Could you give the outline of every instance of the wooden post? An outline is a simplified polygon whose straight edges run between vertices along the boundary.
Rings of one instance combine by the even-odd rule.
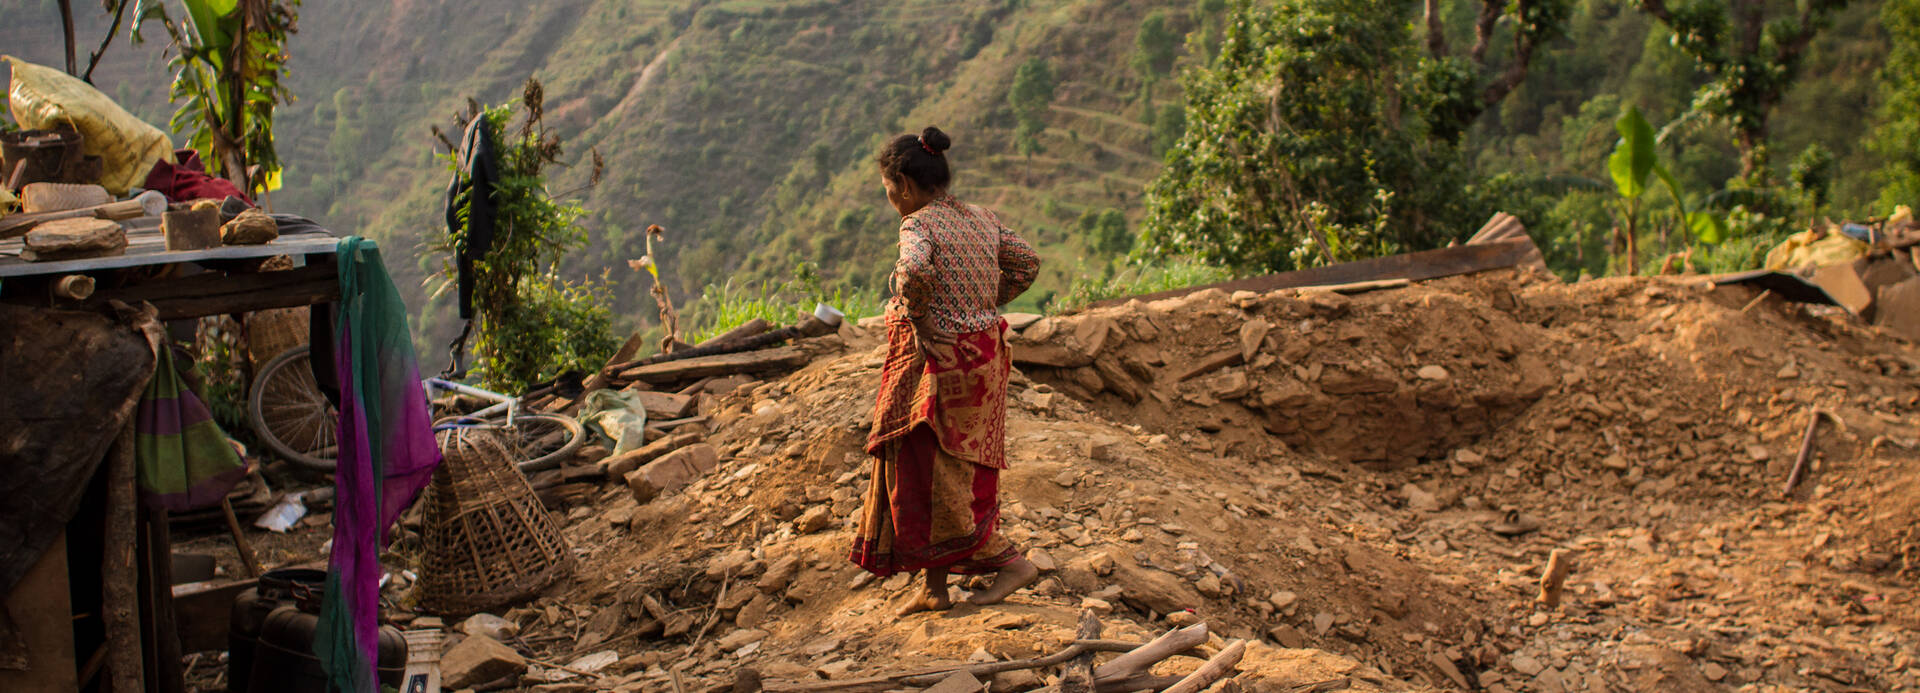
[[[102,566],[103,603],[102,610],[107,646],[107,680],[112,693],[139,693],[144,691],[141,636],[138,615],[138,579],[135,562],[138,509],[135,495],[134,422],[130,416],[107,455],[106,467],[106,501]]]

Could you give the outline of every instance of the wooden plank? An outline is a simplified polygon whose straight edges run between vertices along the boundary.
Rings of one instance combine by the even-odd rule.
[[[709,376],[797,368],[809,362],[810,357],[803,351],[792,345],[763,350],[698,357],[639,366],[623,371],[619,376],[625,380],[638,380],[656,384]]]
[[[234,581],[213,580],[170,586],[176,612],[178,628],[183,650],[190,652],[225,649],[227,645],[234,600],[242,592],[259,584],[257,578]]]
[[[168,320],[328,303],[339,299],[339,290],[336,267],[330,263],[272,272],[232,274],[214,272],[174,279],[147,282],[117,289],[96,291],[85,305],[100,306],[112,299],[129,303],[152,302],[159,311],[159,319]]]
[[[728,343],[745,339],[769,331],[772,327],[771,323],[763,318],[755,318],[721,334],[704,341],[697,345],[702,347]]]
[[[339,239],[328,234],[314,233],[286,235],[266,244],[222,247],[188,251],[167,251],[160,231],[156,228],[149,230],[129,230],[128,245],[123,255],[48,262],[29,262],[16,257],[22,246],[19,239],[0,241],[0,277],[43,276],[109,269],[209,260],[257,258],[278,255],[333,254]]]
[[[6,596],[2,606],[13,619],[25,651],[0,655],[20,654],[26,658],[22,661],[8,663],[24,666],[0,666],[0,690],[25,691],[73,691],[79,689],[73,628],[74,619],[71,606],[66,535],[62,531]]]
[[[1494,243],[1448,247],[1217,283],[1107,300],[1091,304],[1089,308],[1119,305],[1131,300],[1149,301],[1179,297],[1209,289],[1218,289],[1229,292],[1246,290],[1263,293],[1284,289],[1355,283],[1391,279],[1418,281],[1511,267],[1522,263],[1537,250],[1531,240],[1523,238]]]

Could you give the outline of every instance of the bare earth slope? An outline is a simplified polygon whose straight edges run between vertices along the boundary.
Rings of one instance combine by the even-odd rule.
[[[869,464],[859,451],[881,360],[878,336],[854,331],[822,342],[845,348],[784,379],[750,384],[706,404],[724,460],[711,476],[641,507],[617,486],[568,514],[567,531],[583,558],[581,576],[511,617],[527,624],[523,639],[554,662],[609,649],[623,657],[596,687],[703,690],[752,667],[773,683],[869,675],[973,658],[1016,658],[1055,652],[1069,640],[1080,608],[1110,609],[1108,638],[1145,640],[1175,624],[1204,618],[1218,639],[1255,639],[1236,685],[1248,690],[1305,690],[1316,683],[1362,690],[1898,690],[1920,685],[1913,599],[1920,563],[1914,492],[1920,351],[1911,343],[1802,307],[1764,302],[1742,312],[1753,293],[1690,281],[1621,279],[1570,285],[1519,273],[1479,275],[1366,294],[1200,295],[1040,321],[1014,340],[1022,359],[1051,349],[1086,367],[1022,366],[1008,426],[1013,467],[1002,479],[1007,533],[1053,566],[1040,584],[1002,606],[896,619],[889,615],[909,586],[903,578],[873,583],[843,559]],[[1789,498],[1780,493],[1813,406],[1836,413],[1843,425],[1821,424],[1811,473]],[[1557,610],[1535,604],[1539,572],[1552,549],[1570,550],[1575,566]],[[1196,365],[1231,351],[1244,362],[1177,380]],[[1043,681],[1003,674],[995,690],[1025,690]],[[1489,528],[1514,519],[1539,529],[1509,537]],[[1175,658],[1161,667],[1180,674],[1199,661]],[[642,607],[650,596],[668,618]]]

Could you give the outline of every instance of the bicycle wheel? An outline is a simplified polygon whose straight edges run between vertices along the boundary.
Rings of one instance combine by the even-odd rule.
[[[336,432],[339,413],[320,390],[310,368],[310,348],[304,345],[287,350],[267,363],[256,376],[248,397],[248,422],[260,439],[279,456],[299,465],[329,473],[335,469],[338,450]]]
[[[564,415],[523,413],[514,415],[512,427],[504,424],[504,416],[492,416],[481,418],[460,415],[444,417],[435,421],[435,426],[464,426],[485,427],[500,430],[510,450],[516,452],[517,466],[524,472],[536,472],[556,467],[586,442],[585,429],[575,420]]]

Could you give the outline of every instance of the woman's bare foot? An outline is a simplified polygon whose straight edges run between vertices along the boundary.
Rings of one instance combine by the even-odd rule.
[[[924,611],[944,611],[950,609],[952,605],[950,596],[943,594],[922,593],[914,596],[898,611],[898,615],[903,616]]]
[[[993,582],[984,590],[973,594],[967,599],[970,603],[983,606],[999,603],[1015,591],[1032,583],[1038,578],[1039,570],[1023,556],[1006,566],[996,573]]]

